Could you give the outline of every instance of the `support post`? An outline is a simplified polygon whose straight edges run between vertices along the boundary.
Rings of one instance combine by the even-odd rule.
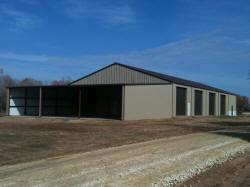
[[[57,117],[58,113],[58,86],[55,90],[56,93],[55,96],[56,94],[55,98],[56,96],[55,100],[56,104],[55,102],[55,114]]]
[[[6,96],[7,99],[6,104],[6,115],[9,116],[10,112],[9,114],[10,110],[9,112],[10,104],[10,88],[7,88],[6,93],[7,91]]]
[[[42,117],[42,87],[40,87],[39,90],[40,94],[39,95],[39,117]]]
[[[24,103],[25,101],[24,106],[24,115],[27,115],[27,88],[25,88],[25,99]]]
[[[78,89],[78,118],[81,118],[81,110],[82,96],[82,89],[80,86]]]

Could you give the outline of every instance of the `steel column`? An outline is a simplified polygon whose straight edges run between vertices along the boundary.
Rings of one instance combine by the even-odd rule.
[[[24,110],[24,115],[27,115],[27,88],[25,88],[25,97]]]
[[[7,99],[6,104],[6,115],[9,116],[10,112],[9,110],[10,106],[9,108],[10,104],[10,88],[7,88],[6,93],[7,91],[6,95]]]
[[[55,105],[55,114],[57,117],[58,113],[58,88],[56,88],[55,91],[56,92],[55,101],[56,102]]]
[[[39,99],[39,117],[42,117],[42,87],[40,87],[40,88],[39,92],[40,90]]]
[[[78,118],[81,118],[81,109],[82,105],[81,107],[82,99],[82,89],[80,86],[78,89]]]

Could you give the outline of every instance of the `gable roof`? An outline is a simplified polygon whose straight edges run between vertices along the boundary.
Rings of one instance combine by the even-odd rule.
[[[127,65],[122,64],[117,62],[114,63],[109,65],[97,71],[90,74],[70,83],[70,85],[78,81],[86,78],[96,73],[101,71],[114,65],[118,65],[126,68],[140,72],[166,81],[173,83],[197,88],[204,89],[212,91],[224,93],[233,95],[237,95],[236,94],[217,88],[204,84],[197,82],[184,79],[160,73],[139,68]]]
[[[86,76],[71,83],[71,85],[123,85],[144,85],[163,84],[170,84],[170,82],[154,76],[129,68],[126,67],[116,63],[114,63]]]
[[[143,73],[151,75],[162,79],[170,82],[182,85],[189,86],[193,87],[198,88],[204,89],[212,91],[225,93],[229,94],[236,95],[236,94],[231,93],[227,91],[210,86],[197,82],[184,79],[160,73],[147,70],[140,68],[135,67],[122,64],[118,63],[114,63],[114,64],[118,64],[125,67],[133,69],[137,71],[143,72]]]

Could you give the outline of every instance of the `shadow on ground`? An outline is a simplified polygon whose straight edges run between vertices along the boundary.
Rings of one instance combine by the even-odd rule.
[[[222,135],[228,136],[241,139],[245,141],[246,141],[250,142],[250,129],[242,131],[234,131],[236,132],[230,131],[221,131],[213,132],[211,133]]]
[[[220,122],[209,122],[209,123],[221,126],[229,127],[232,126],[230,127],[241,126],[249,126],[250,128],[250,121],[248,122],[236,122],[238,121],[232,122],[225,122],[227,121],[223,122],[224,121]]]

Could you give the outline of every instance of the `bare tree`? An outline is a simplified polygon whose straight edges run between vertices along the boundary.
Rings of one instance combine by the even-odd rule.
[[[249,98],[245,96],[237,96],[237,105],[238,113],[240,114],[245,111],[249,111],[250,109],[250,107]]]
[[[16,86],[18,84],[17,81],[18,80],[15,80],[8,75],[6,75],[4,74],[4,70],[2,69],[0,69],[0,112],[4,112],[6,109],[6,87],[9,86]]]
[[[61,80],[56,80],[52,81],[52,83],[50,84],[55,85],[66,85],[71,83],[72,81],[73,80],[69,77],[62,77]]]
[[[43,82],[41,81],[30,78],[26,78],[22,80],[19,84],[21,86],[38,86],[43,85]]]

